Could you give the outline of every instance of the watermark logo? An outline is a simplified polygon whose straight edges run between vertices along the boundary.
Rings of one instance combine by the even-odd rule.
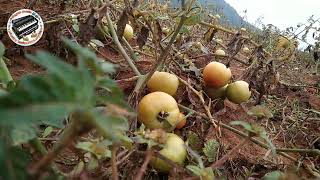
[[[43,34],[44,28],[44,24],[41,17],[35,11],[28,9],[21,9],[12,14],[9,19],[7,25],[7,31],[9,36],[12,41],[19,45],[24,46],[30,46],[34,44],[39,41]]]

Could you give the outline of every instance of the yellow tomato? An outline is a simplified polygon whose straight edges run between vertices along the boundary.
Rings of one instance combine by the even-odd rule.
[[[215,54],[219,56],[225,56],[226,54],[224,50],[220,49],[219,49],[215,51]]]
[[[166,93],[162,92],[153,92],[143,97],[139,103],[138,108],[138,118],[139,122],[143,123],[147,128],[152,129],[163,129],[167,131],[170,131],[174,129],[179,122],[179,118],[180,112],[176,101],[173,97]]]
[[[147,85],[148,89],[152,92],[159,91],[164,92],[170,95],[174,95],[175,94],[177,90],[179,85],[179,81],[177,77],[173,74],[171,74],[167,72],[160,72],[156,71],[152,76],[147,83]]]
[[[127,40],[129,41],[130,40],[133,38],[133,28],[128,24],[126,24],[126,26],[124,30],[123,37]]]

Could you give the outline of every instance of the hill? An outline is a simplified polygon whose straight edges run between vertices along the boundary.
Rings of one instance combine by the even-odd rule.
[[[222,15],[222,17],[221,22],[232,26],[238,27],[249,26],[253,27],[252,25],[245,21],[243,19],[231,5],[224,0],[198,0],[197,2],[201,4],[201,5],[214,13],[218,13],[218,14]],[[172,0],[171,3],[173,6],[177,6],[180,5],[180,1],[178,0]]]

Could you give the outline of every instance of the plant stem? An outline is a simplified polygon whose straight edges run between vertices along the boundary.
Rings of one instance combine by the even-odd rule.
[[[121,44],[118,38],[112,23],[109,13],[107,13],[106,16],[108,24],[108,26],[110,30],[112,37],[115,43],[120,51],[120,52],[125,59],[128,63],[131,68],[137,76],[140,76],[141,74],[137,68],[134,64],[131,58],[129,57],[124,49]]]
[[[234,133],[242,137],[247,138],[249,137],[248,134],[241,131],[228,125],[221,122],[220,123],[219,125],[224,128],[229,130]],[[205,114],[201,113],[198,112],[194,110],[179,104],[179,107],[184,110],[193,112],[205,119],[210,120]],[[250,138],[251,141],[256,144],[263,148],[268,149],[269,147],[268,145],[262,142],[261,141],[254,138]],[[277,152],[278,154],[283,156],[297,163],[298,161],[293,157],[283,152]]]
[[[112,147],[112,155],[111,159],[112,163],[112,179],[115,180],[119,180],[119,177],[117,167],[117,155],[118,145],[116,144],[115,143]]]
[[[305,154],[303,153],[307,154],[320,155],[320,150],[316,149],[298,149],[282,148],[277,148],[276,151],[279,152],[286,152]]]
[[[89,125],[84,122],[88,122],[89,117],[88,114],[83,114],[85,113],[77,112],[79,113],[74,113],[74,118],[72,122],[68,125],[59,141],[57,143],[52,150],[45,155],[40,161],[30,168],[30,174],[37,176],[43,170],[50,165],[54,158],[64,149],[70,145],[72,141],[78,137],[78,135],[91,129],[91,126],[87,126]]]
[[[151,77],[154,73],[154,72],[158,70],[165,61],[169,53],[170,49],[181,29],[186,19],[187,18],[183,15],[181,18],[177,28],[174,33],[165,49],[162,51],[157,62],[154,65],[147,75],[138,79],[140,79],[140,83],[138,83],[136,85],[133,92],[133,97],[135,93],[137,94],[145,87],[147,82]],[[137,81],[139,82],[139,80]]]
[[[239,149],[240,151],[241,147],[242,147],[250,141],[250,136],[246,137],[248,138],[243,139],[243,141],[237,145],[226,154],[220,159],[212,164],[211,167],[214,168],[218,168],[222,166],[226,161],[234,156]]]
[[[137,175],[136,175],[134,180],[142,180],[144,174],[151,159],[152,155],[152,150],[150,149],[149,148],[146,152],[145,158],[144,162],[139,171]]]
[[[134,50],[126,39],[123,37],[122,40],[127,48],[128,48],[130,54],[132,59],[135,61],[138,61],[137,56],[135,54]]]

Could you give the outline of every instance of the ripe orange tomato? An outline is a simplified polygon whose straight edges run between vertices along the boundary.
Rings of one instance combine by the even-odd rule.
[[[179,118],[179,122],[176,126],[176,129],[181,129],[185,126],[186,122],[186,119],[184,114],[182,113],[180,113]]]
[[[206,84],[207,85],[211,87],[216,88],[222,87],[228,84],[231,78],[231,70],[224,65],[224,64],[217,62],[211,62],[204,68],[203,75],[204,80]]]
[[[179,118],[180,112],[176,101],[173,97],[166,93],[162,92],[153,92],[143,97],[139,103],[138,108],[138,118],[139,122],[143,123],[147,128],[152,129],[158,129],[160,128],[169,131],[173,130],[179,122]]]
[[[148,89],[152,92],[159,91],[164,92],[170,95],[174,95],[175,94],[177,90],[179,85],[179,81],[177,77],[173,74],[171,74],[167,72],[160,72],[156,71],[152,76],[147,83],[147,85]]]

